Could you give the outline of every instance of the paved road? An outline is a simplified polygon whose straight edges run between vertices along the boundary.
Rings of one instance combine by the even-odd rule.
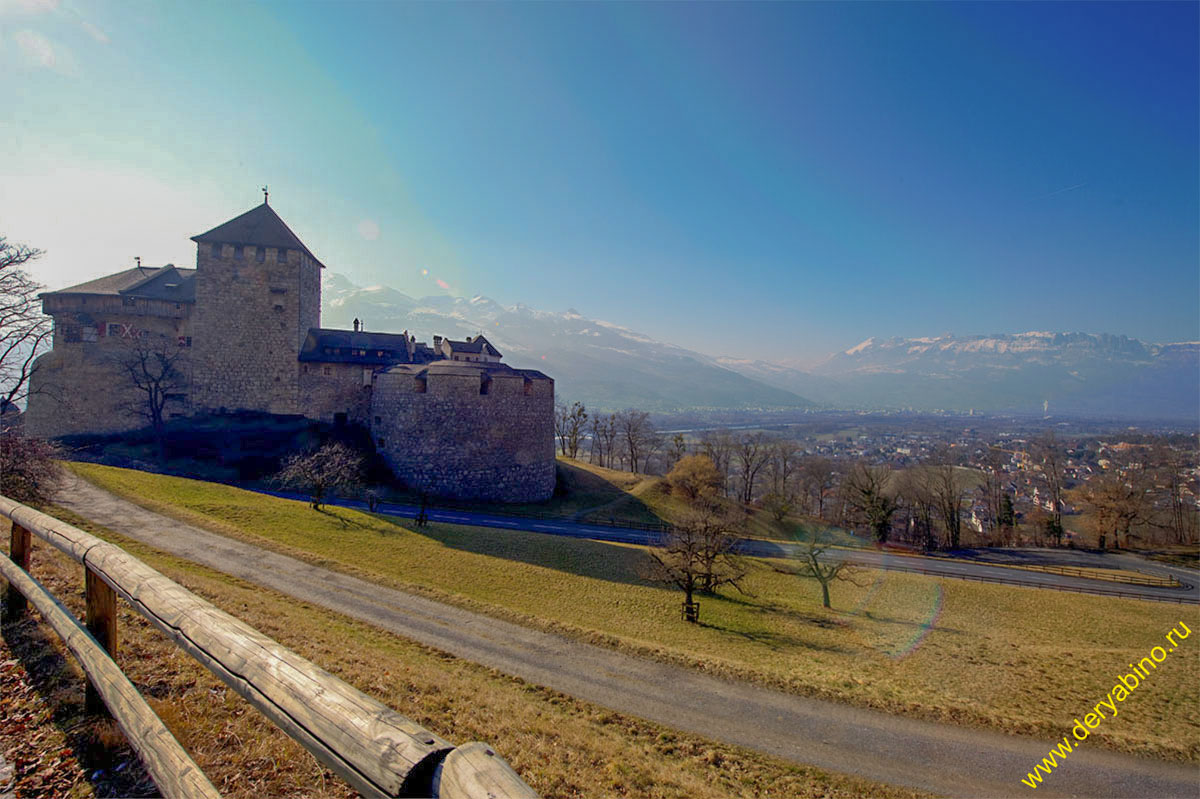
[[[58,501],[95,522],[173,554],[364,621],[438,649],[615,710],[714,739],[761,751],[795,762],[954,796],[1001,797],[1018,795],[1025,790],[1018,780],[1045,754],[1050,742],[905,718],[717,679],[693,670],[645,660],[501,621],[315,566],[155,514],[74,477]],[[1038,791],[1039,795],[1114,797],[1200,797],[1199,767],[1082,749]]]
[[[1064,550],[1011,550],[1016,553],[1045,552],[1043,558],[1026,557],[1025,562],[1035,562],[1097,566],[1111,568],[1133,568],[1164,574],[1174,573],[1185,585],[1181,588],[1135,585],[1028,570],[1017,570],[999,564],[1004,562],[1017,563],[1019,558],[995,559],[995,565],[967,559],[902,555],[866,550],[829,550],[824,559],[845,559],[866,567],[930,574],[954,578],[989,581],[1043,588],[1173,602],[1200,602],[1200,575],[1185,569],[1171,568],[1132,556],[1104,555]],[[430,509],[427,516],[433,521],[635,544],[655,544],[659,538],[656,532],[554,519],[538,519],[470,511]],[[741,539],[739,549],[744,555],[781,558],[792,556],[798,548],[795,544],[759,539]],[[419,507],[384,503],[377,506],[377,512],[404,518],[416,518]],[[334,499],[327,504],[366,510],[366,504],[358,500]],[[305,501],[305,495],[281,491],[261,491],[269,495]]]

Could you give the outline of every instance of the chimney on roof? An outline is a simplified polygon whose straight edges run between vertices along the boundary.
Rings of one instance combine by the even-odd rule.
[[[360,322],[358,318],[353,319],[353,328],[354,332],[358,332],[360,327]]]
[[[136,265],[139,269],[141,266],[141,260],[140,256],[135,256],[135,259]]]

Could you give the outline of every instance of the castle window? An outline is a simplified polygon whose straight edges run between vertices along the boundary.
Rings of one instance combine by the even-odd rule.
[[[122,303],[124,307],[134,307],[136,304],[136,298],[129,296],[122,296]]]
[[[270,293],[275,294],[280,294],[278,295],[286,294],[287,289],[282,287],[270,287]]]
[[[485,395],[489,394],[491,385],[491,380],[490,376],[484,375],[481,380],[479,395]]]
[[[82,341],[82,335],[80,327],[73,325],[65,325],[62,329],[63,340],[67,343],[76,343]]]
[[[525,378],[523,385],[523,393],[527,396],[531,395],[532,391],[532,382],[529,378]]]
[[[109,323],[107,326],[107,331],[106,335],[110,337],[120,337],[123,332],[123,326],[119,324]]]
[[[192,337],[188,336],[178,336],[178,346],[187,348],[192,346]]]
[[[423,377],[415,377],[414,389],[415,393],[427,393],[427,380]]]
[[[243,258],[243,245],[235,245],[233,254],[234,258],[239,260]]]
[[[277,312],[281,312],[284,310],[284,306],[281,304],[275,304],[273,309]]]
[[[288,252],[286,248],[278,248],[276,252],[277,253],[276,258],[277,262],[282,264],[287,262],[287,252]]]
[[[326,365],[323,369],[323,375],[328,376],[332,376],[332,367]]]
[[[217,258],[221,257],[222,251],[222,245],[218,243],[213,243],[210,250],[212,257]]]
[[[265,247],[256,247],[256,263],[265,263]]]

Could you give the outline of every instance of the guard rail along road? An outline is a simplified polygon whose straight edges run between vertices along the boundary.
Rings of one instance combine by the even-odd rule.
[[[218,609],[114,545],[34,509],[0,496],[0,515],[12,521],[10,557],[0,557],[0,572],[9,584],[5,609],[10,618],[20,615],[30,603],[65,642],[89,678],[89,706],[106,705],[166,797],[220,797],[216,790],[111,659],[117,644],[115,599],[120,595],[156,627],[366,797],[433,797],[437,799],[536,799],[536,795],[490,747],[478,742],[457,747],[304,659],[234,617]],[[33,535],[84,565],[87,601],[87,628],[28,573]]]

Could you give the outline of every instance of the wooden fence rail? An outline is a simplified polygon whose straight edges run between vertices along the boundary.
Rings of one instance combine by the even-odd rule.
[[[483,797],[494,799],[536,799],[536,795],[491,748],[478,743],[457,747],[299,656],[229,614],[224,613],[114,545],[52,517],[0,496],[0,514],[12,520],[15,530],[27,530],[82,564],[92,576],[123,598],[166,635],[366,797],[415,796],[460,799]],[[115,644],[115,626],[106,632]]]

